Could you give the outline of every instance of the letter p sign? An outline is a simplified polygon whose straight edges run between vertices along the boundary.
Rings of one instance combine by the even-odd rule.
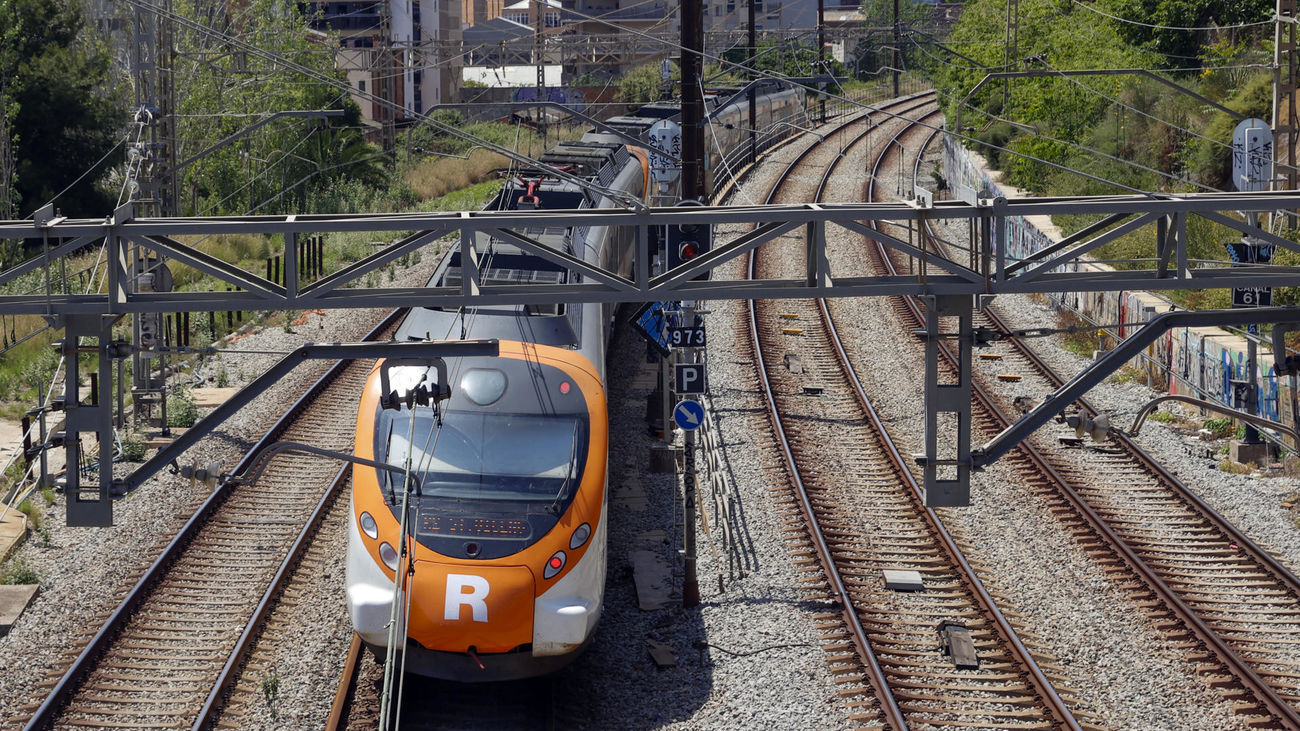
[[[474,575],[449,574],[447,578],[444,619],[448,621],[460,621],[461,605],[467,605],[471,608],[473,622],[488,622],[488,609],[485,601],[490,589],[489,583],[485,578]]]

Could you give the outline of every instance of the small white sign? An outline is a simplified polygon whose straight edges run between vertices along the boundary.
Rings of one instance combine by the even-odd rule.
[[[680,125],[668,120],[658,120],[647,131],[649,146],[650,168],[651,178],[657,182],[675,182],[680,176],[681,170],[671,159],[656,152],[664,152],[680,160],[682,141]]]
[[[1273,173],[1274,133],[1262,119],[1252,118],[1241,121],[1234,130],[1232,148],[1232,176],[1234,184],[1239,191],[1266,191],[1272,183]]]

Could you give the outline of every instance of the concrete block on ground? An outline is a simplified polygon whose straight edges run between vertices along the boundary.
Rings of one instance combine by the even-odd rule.
[[[0,637],[6,636],[26,608],[38,593],[39,585],[33,584],[22,584],[18,585],[0,585]]]
[[[917,570],[885,569],[882,571],[887,589],[898,591],[924,591],[924,586],[922,576]]]
[[[668,563],[659,553],[648,551],[634,551],[631,556],[632,567],[639,608],[644,611],[651,611],[667,607],[671,600],[672,571]]]
[[[213,408],[219,406],[238,392],[239,388],[229,387],[199,387],[190,390],[190,394],[194,401],[196,406],[200,408]]]
[[[682,448],[668,445],[652,445],[650,456],[650,472],[658,474],[669,473],[675,473],[678,469],[678,464],[684,454]]]
[[[1270,446],[1267,442],[1247,443],[1233,439],[1230,444],[1230,459],[1235,462],[1253,465],[1263,465],[1272,461]]]
[[[27,525],[27,516],[18,511],[16,507],[5,511],[4,504],[0,502],[0,512],[7,512],[0,522],[0,561],[6,560],[25,538]]]
[[[612,500],[615,506],[636,512],[641,512],[646,510],[648,506],[648,497],[638,478],[634,475],[627,475],[619,480],[619,483],[613,486]]]

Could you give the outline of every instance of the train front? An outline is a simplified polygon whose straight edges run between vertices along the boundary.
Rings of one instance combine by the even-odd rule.
[[[354,470],[347,570],[347,601],[355,630],[381,657],[389,643],[390,617],[395,593],[402,611],[396,636],[406,635],[406,671],[469,682],[527,677],[554,671],[572,659],[592,635],[601,610],[605,569],[605,501],[608,428],[604,388],[591,362],[575,350],[502,340],[498,357],[448,359],[451,398],[441,404],[441,424],[432,407],[381,409],[379,364],[366,384],[357,421],[355,454],[394,466],[397,472],[357,466]],[[407,591],[396,593],[394,578],[399,567],[400,503],[408,471],[420,484],[410,492],[407,527],[409,560],[400,559]],[[394,388],[436,378],[425,367],[393,366],[389,375]]]

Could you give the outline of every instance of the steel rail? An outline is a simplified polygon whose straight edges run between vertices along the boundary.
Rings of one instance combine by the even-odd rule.
[[[1300,729],[1300,712],[1282,697],[1212,628],[1137,553],[1069,484],[1046,460],[1036,448],[1026,442],[1020,446],[1041,469],[1057,483],[1061,491],[1146,582],[1157,589],[1160,596],[1259,701],[1289,728]],[[1300,579],[1272,556],[1225,519],[1152,457],[1124,434],[1112,432],[1116,439],[1146,469],[1191,505],[1194,513],[1199,514],[1231,540],[1242,546],[1261,567],[1295,596],[1300,597]],[[1015,343],[1016,348],[1058,386],[1063,382],[1055,371],[1022,344]],[[1005,427],[1012,422],[993,405],[992,399],[979,384],[974,384],[981,399]],[[1007,328],[1002,320],[986,309],[986,314],[998,328]],[[1079,403],[1094,415],[1100,412],[1080,398]]]
[[[1189,488],[1175,475],[1164,467],[1122,430],[1116,429],[1111,431],[1111,436],[1142,463],[1152,474],[1169,485],[1200,514],[1235,543],[1247,549],[1268,573],[1281,584],[1285,585],[1296,597],[1300,599],[1300,578],[1230,522]],[[1066,381],[1033,351],[1012,337],[1014,347],[1032,362],[1035,367],[1058,388]],[[1012,331],[992,308],[985,308],[985,314],[1000,332],[1008,334]],[[1093,417],[1101,412],[1082,397],[1076,402]]]
[[[201,731],[214,721],[223,697],[237,678],[237,671],[252,650],[253,641],[262,628],[263,622],[271,607],[279,598],[293,572],[294,566],[308,546],[311,537],[323,520],[341,488],[349,482],[351,463],[344,463],[314,508],[252,614],[192,726],[192,731]]]
[[[30,730],[47,728],[53,724],[55,715],[76,691],[76,686],[144,601],[149,591],[163,576],[183,550],[197,535],[200,529],[234,489],[233,479],[218,486],[196,511],[162,552],[149,567],[52,689],[45,700],[28,721],[25,728]],[[297,416],[311,404],[323,390],[339,376],[347,365],[347,361],[339,361],[332,366],[285,412],[256,444],[249,450],[232,471],[232,475],[241,475],[252,467],[253,461],[263,448],[277,440],[289,427]],[[405,311],[393,310],[362,339],[374,340],[393,326]]]
[[[1076,731],[1081,728],[1072,712],[996,604],[933,508],[924,505],[921,487],[896,448],[876,410],[870,401],[850,361],[825,299],[817,299],[818,307],[842,368],[848,376],[859,405],[868,416],[873,427],[883,436],[890,458],[908,486],[913,500],[922,511],[930,528],[939,538],[951,560],[960,566],[964,579],[988,616],[992,618],[1009,649],[1023,667],[1027,668],[1034,684],[1049,711],[1061,724]],[[900,137],[911,130],[915,125],[910,125],[898,132],[882,150],[865,188],[868,200],[873,195],[878,172],[891,146],[897,146],[900,155],[905,148],[898,141]],[[933,140],[936,133],[932,133],[917,153],[917,161]]]
[[[350,644],[347,656],[325,728],[325,731],[334,731],[346,725],[344,714],[348,709],[351,699],[353,688],[361,662],[362,656],[361,650],[362,644],[360,637],[354,632]]]
[[[1026,441],[1020,444],[1018,450],[1037,472],[1049,479],[1089,526],[1160,599],[1209,650],[1224,663],[1225,667],[1261,705],[1290,728],[1300,728],[1300,714],[1248,665],[1158,574],[1087,502],[1032,444]],[[976,379],[972,379],[972,391],[979,403],[993,419],[1005,427],[1012,422],[996,405],[991,395]],[[1012,338],[1014,346],[1058,386],[1064,383],[1050,367],[1018,340]],[[1135,444],[1126,438],[1122,441],[1158,476],[1169,474]],[[923,327],[925,320],[918,301],[913,297],[904,297],[906,305],[914,320]],[[1225,527],[1233,536],[1241,534],[1206,505],[1206,516],[1214,515],[1215,523]],[[877,243],[874,247],[890,273],[898,273],[887,253]],[[940,343],[939,351],[950,366],[956,367],[956,360],[947,343]],[[1170,479],[1193,504],[1205,505],[1170,474]],[[986,307],[985,315],[1006,334],[1011,330]],[[1268,554],[1260,551],[1275,566],[1286,574],[1290,573]],[[1259,550],[1255,544],[1242,536],[1244,544]],[[1300,582],[1291,574],[1292,586],[1300,588]]]
[[[852,641],[865,668],[882,713],[893,728],[901,730],[909,728],[902,711],[893,695],[888,679],[867,638],[867,633],[855,611],[853,599],[837,567],[831,550],[826,542],[806,487],[799,474],[791,446],[786,436],[773,393],[759,336],[759,328],[755,299],[748,302],[751,340],[773,431],[787,465],[801,509],[809,526],[809,533],[825,573],[840,606],[840,615],[850,630]],[[766,199],[767,204],[771,204],[778,191],[792,175],[795,168],[810,155],[817,145],[811,145],[800,153],[781,173]],[[867,113],[839,125],[836,131],[866,119],[868,126],[862,136],[869,134],[874,127]],[[757,256],[751,251],[747,273],[752,280],[755,276]]]

